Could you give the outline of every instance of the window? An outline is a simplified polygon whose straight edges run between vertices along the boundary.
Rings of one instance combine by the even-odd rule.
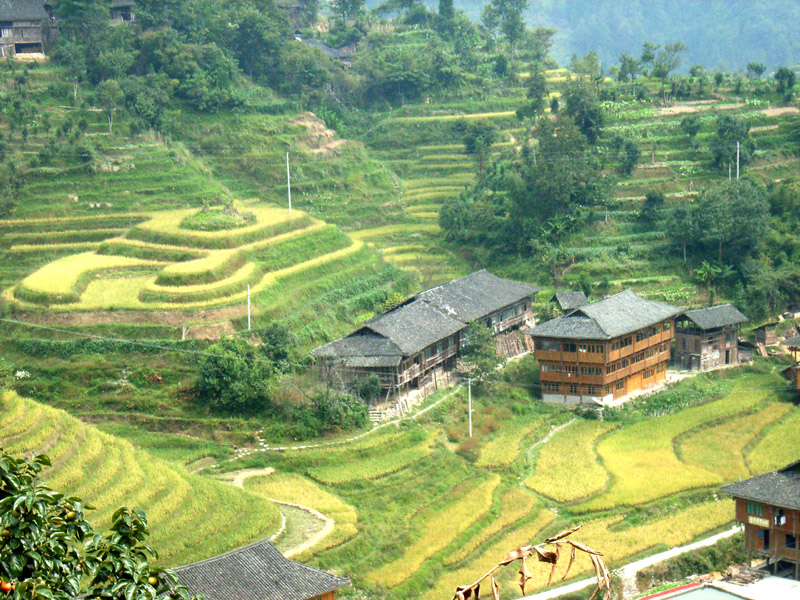
[[[577,348],[575,343],[570,343],[567,342],[563,343],[562,348],[563,352],[568,352],[573,353],[577,351]]]
[[[763,506],[759,504],[751,502],[746,502],[746,513],[749,514],[759,516],[763,516]]]
[[[560,387],[558,383],[547,383],[547,382],[543,384],[545,392],[556,393],[560,392],[559,391],[559,387]]]
[[[572,394],[577,394],[578,392],[578,385],[576,384],[569,384],[569,393]]]
[[[797,537],[794,535],[786,534],[786,548],[789,549],[797,549]]]
[[[596,389],[594,385],[588,385],[587,388],[587,395],[595,395],[596,391]]]
[[[588,352],[588,345],[586,344],[579,344],[578,347],[578,351],[584,353]]]
[[[565,368],[566,372],[571,376],[577,376],[578,368],[576,365],[567,365]]]
[[[536,342],[536,348],[537,350],[557,352],[561,351],[561,346],[560,342],[549,340],[541,340]]]
[[[776,526],[782,526],[786,524],[786,517],[783,509],[778,509],[777,513],[774,516],[774,521]]]
[[[671,328],[671,323],[669,322],[665,322],[663,325],[663,331],[669,331]]]
[[[625,380],[623,379],[616,383],[616,390],[619,391],[623,390],[625,387]]]

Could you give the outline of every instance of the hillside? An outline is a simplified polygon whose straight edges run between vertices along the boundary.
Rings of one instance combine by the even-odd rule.
[[[211,556],[269,536],[278,530],[281,521],[279,512],[270,502],[221,482],[191,474],[177,464],[157,459],[126,441],[107,434],[60,411],[18,396],[12,392],[5,392],[1,398],[0,443],[6,451],[14,454],[47,453],[53,464],[41,475],[48,485],[65,493],[78,496],[98,509],[88,513],[89,520],[100,529],[108,525],[113,512],[122,505],[146,511],[151,532],[151,543],[158,549],[161,565],[176,566]]]

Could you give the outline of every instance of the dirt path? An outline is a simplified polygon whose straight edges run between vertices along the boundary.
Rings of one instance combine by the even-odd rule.
[[[334,531],[335,524],[334,520],[324,515],[311,507],[279,500],[272,498],[266,498],[279,505],[290,506],[304,511],[323,522],[323,528],[300,544],[283,552],[283,555],[287,558],[298,555],[315,546]],[[268,476],[275,472],[273,467],[258,469],[248,469],[227,473],[224,478],[236,487],[244,488],[244,482],[250,478]],[[273,537],[277,537],[285,529],[286,518],[282,511],[283,525],[280,532]]]

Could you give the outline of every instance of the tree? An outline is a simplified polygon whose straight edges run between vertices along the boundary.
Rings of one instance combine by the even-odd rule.
[[[639,220],[650,228],[656,225],[660,220],[665,202],[665,197],[663,193],[659,191],[651,191],[646,194],[645,199],[639,214]]]
[[[629,176],[632,174],[641,156],[641,152],[635,141],[631,140],[627,140],[624,144],[624,154],[620,164],[620,170],[621,174]]]
[[[766,71],[766,65],[762,63],[758,62],[751,62],[747,64],[747,73],[749,78],[760,79],[761,75]]]
[[[694,139],[699,132],[702,126],[702,124],[699,116],[691,114],[683,118],[680,124],[681,130],[688,135],[690,143],[693,147],[694,143]]]
[[[112,133],[113,117],[113,112],[120,105],[124,98],[122,90],[118,82],[113,79],[100,82],[96,89],[97,102],[103,110],[108,122],[109,132]]]
[[[675,42],[671,44],[667,44],[660,50],[656,52],[653,62],[652,75],[661,80],[661,86],[662,100],[665,100],[665,85],[671,73],[680,66],[681,60],[681,53],[688,49],[680,42]]]
[[[200,378],[198,388],[200,398],[214,409],[242,413],[259,411],[268,407],[271,401],[273,380],[276,370],[274,364],[264,353],[240,337],[224,338],[218,343],[210,347],[200,362]]]
[[[574,81],[569,84],[565,94],[566,108],[567,114],[571,116],[579,130],[585,135],[590,144],[595,144],[600,137],[605,120],[598,96],[595,88],[580,81]]]
[[[438,13],[442,20],[446,22],[452,22],[454,18],[455,14],[453,0],[439,0]]]
[[[618,58],[619,64],[619,71],[618,75],[619,81],[625,81],[630,77],[631,82],[635,82],[636,77],[641,70],[642,61],[626,53],[622,53]]]
[[[488,6],[492,6],[492,10],[487,13],[490,22],[496,23],[505,38],[510,50],[509,54],[513,60],[515,56],[515,47],[517,43],[523,36],[525,29],[523,14],[529,5],[529,0],[491,0]]]
[[[11,587],[11,597],[15,600],[73,600],[80,597],[89,600],[109,600],[121,598],[132,600],[154,600],[158,597],[173,600],[190,600],[185,586],[171,587],[177,580],[172,572],[156,567],[150,563],[158,554],[145,543],[149,534],[144,512],[121,508],[113,514],[111,527],[107,533],[97,533],[83,515],[88,508],[78,497],[67,497],[44,484],[39,477],[43,468],[50,465],[50,459],[42,454],[29,459],[16,458],[0,449],[0,519],[3,529],[0,535],[0,579]]]
[[[502,357],[498,354],[495,341],[491,331],[483,322],[472,321],[469,325],[466,335],[466,342],[462,349],[461,360],[463,370],[468,377],[478,382],[487,382],[494,378],[498,367],[503,361]]]
[[[534,63],[531,65],[529,78],[527,82],[527,97],[529,102],[525,105],[517,110],[518,118],[535,117],[543,113],[545,109],[545,100],[547,96],[547,81],[544,72],[539,63]]]
[[[654,44],[650,42],[643,42],[642,52],[640,58],[640,63],[642,67],[648,67],[652,68],[656,56],[656,52],[661,46]]]
[[[743,166],[751,162],[755,149],[755,144],[749,136],[750,125],[747,121],[738,119],[730,115],[720,115],[717,119],[717,131],[710,143],[710,147],[714,160],[714,165],[718,168],[731,167],[737,162],[737,143],[738,141],[739,164]]]
[[[335,13],[342,21],[343,25],[347,26],[348,23],[363,12],[364,4],[364,0],[331,0],[331,5]]]
[[[491,148],[497,138],[498,134],[496,127],[490,123],[487,119],[479,119],[468,124],[463,120],[458,121],[456,125],[457,129],[462,133],[466,153],[474,157],[478,164],[478,169],[479,177],[483,175],[486,161],[491,152]]]
[[[794,88],[796,81],[796,76],[794,71],[789,68],[784,66],[779,68],[775,74],[774,77],[777,83],[776,88],[777,93],[781,95],[786,103],[790,102],[794,93]]]

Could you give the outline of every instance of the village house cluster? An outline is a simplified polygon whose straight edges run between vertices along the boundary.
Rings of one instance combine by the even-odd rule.
[[[583,292],[557,292],[550,301],[558,317],[538,323],[532,307],[539,288],[500,278],[483,269],[419,293],[398,306],[365,322],[355,332],[311,351],[318,374],[330,384],[347,390],[361,379],[375,374],[379,379],[383,396],[381,403],[403,405],[451,382],[455,375],[469,323],[474,321],[484,324],[494,336],[499,354],[507,358],[533,351],[539,365],[542,397],[545,402],[573,406],[605,406],[620,403],[632,395],[664,382],[669,364],[681,370],[706,371],[733,365],[750,358],[750,351],[740,348],[739,331],[748,318],[730,303],[691,310],[644,298],[629,290],[590,303]],[[790,338],[784,342],[795,355],[795,365],[783,373],[800,389],[797,361],[800,350],[800,338]],[[773,327],[763,326],[756,330],[756,346],[777,344]]]

